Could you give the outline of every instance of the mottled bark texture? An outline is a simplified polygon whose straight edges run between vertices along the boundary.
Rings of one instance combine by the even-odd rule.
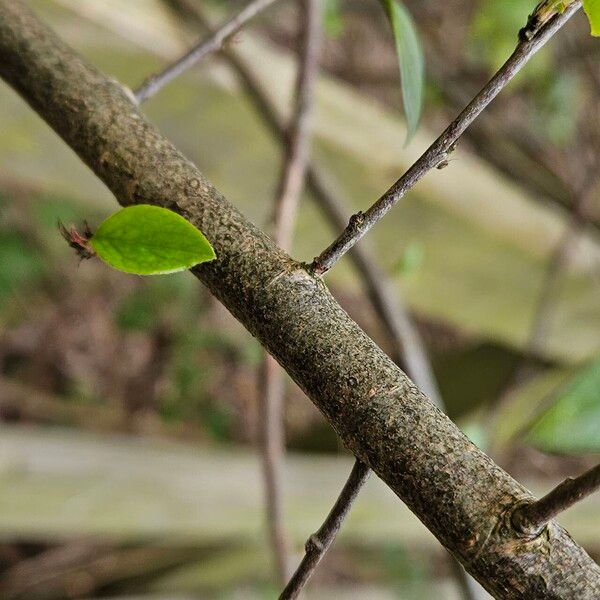
[[[511,526],[510,511],[518,503],[532,501],[531,495],[476,447],[423,394],[343,311],[321,281],[284,253],[219,194],[200,172],[140,114],[127,89],[91,68],[16,0],[0,0],[0,74],[67,142],[112,191],[121,204],[150,203],[174,209],[201,229],[214,246],[218,259],[192,271],[265,346],[327,417],[348,448],[379,475],[481,584],[498,598],[563,598],[594,599],[600,597],[600,569],[555,521],[533,539],[518,535]]]

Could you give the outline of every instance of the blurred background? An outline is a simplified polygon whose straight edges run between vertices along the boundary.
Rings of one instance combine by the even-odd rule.
[[[257,371],[261,361],[261,347],[189,273],[147,278],[122,274],[97,261],[79,262],[56,231],[56,221],[97,224],[117,207],[107,190],[14,92],[1,83],[0,98],[0,596],[7,599],[116,598],[275,598],[277,594],[265,528],[262,482],[256,444]],[[431,172],[382,222],[367,239],[399,298],[404,299],[425,341],[449,414],[467,434],[515,477],[539,494],[598,462],[600,442],[600,41],[591,37],[584,15],[576,15],[467,132],[446,169]],[[313,156],[350,213],[368,206],[401,175],[509,55],[534,0],[406,0],[424,45],[427,75],[423,123],[406,147],[397,59],[389,24],[377,1],[326,0],[326,39],[318,88]],[[269,222],[282,153],[227,61],[213,55],[145,104],[144,111],[234,204],[262,228]],[[459,598],[447,556],[436,540],[374,476],[309,587],[308,598]],[[153,0],[27,0],[41,18],[98,68],[134,88],[204,35],[181,2]],[[284,511],[297,562],[307,536],[319,527],[354,462],[314,407],[289,380],[286,386]],[[295,3],[281,0],[229,44],[244,57],[269,97],[285,113],[293,88],[298,21]],[[391,346],[347,257],[326,278],[339,301],[385,350]],[[310,261],[335,235],[307,193],[301,206],[293,256]],[[579,504],[559,519],[591,554],[600,559],[600,498],[595,496]],[[217,23],[244,3],[189,1]]]

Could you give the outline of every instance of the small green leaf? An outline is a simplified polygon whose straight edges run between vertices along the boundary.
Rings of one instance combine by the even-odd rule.
[[[396,272],[403,277],[408,277],[419,271],[423,263],[424,255],[425,250],[423,244],[417,241],[411,241],[405,248],[395,267]]]
[[[392,26],[399,62],[404,110],[408,127],[407,142],[413,137],[418,125],[422,109],[424,82],[424,63],[423,52],[415,24],[409,12],[400,0],[380,0],[389,17]]]
[[[124,272],[142,275],[147,275],[171,273],[190,268],[197,264],[214,259],[215,254],[209,242],[199,230],[181,216],[167,209],[149,205],[136,205],[122,209],[104,221],[90,240],[91,245],[99,257],[113,267]]]
[[[574,376],[571,380],[556,397],[554,404],[535,422],[526,439],[535,446],[545,451],[561,453],[600,452],[600,360],[596,360]]]
[[[590,23],[591,27],[591,34],[594,36],[600,36],[600,0],[583,0],[583,6]]]
[[[343,23],[340,4],[340,0],[324,0],[323,16],[324,30],[329,37],[336,38],[343,32]]]

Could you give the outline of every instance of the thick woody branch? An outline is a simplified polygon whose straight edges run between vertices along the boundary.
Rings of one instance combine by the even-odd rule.
[[[200,42],[176,61],[159,73],[148,78],[134,93],[136,100],[141,103],[153,96],[166,85],[208,54],[216,51],[222,48],[226,41],[234,35],[259,13],[269,7],[276,0],[254,0],[221,26],[208,37]]]
[[[339,306],[322,281],[293,260],[235,209],[174,146],[143,118],[129,91],[89,66],[16,0],[0,0],[0,76],[13,86],[113,192],[121,204],[148,203],[173,209],[201,229],[215,248],[217,259],[191,270],[282,365],[331,423],[347,447],[377,473],[483,586],[498,598],[569,598],[592,599],[600,597],[600,569],[557,523],[550,521],[551,534],[532,539],[514,530],[509,517],[516,504],[533,501],[532,495],[476,447],[424,395]]]
[[[535,54],[573,15],[581,6],[580,0],[575,0],[568,5],[562,14],[557,14],[528,40],[524,35],[511,56],[491,79],[456,118],[398,181],[364,212],[354,214],[347,226],[334,242],[323,251],[313,262],[315,273],[324,274],[378,222],[384,217],[399,200],[431,170],[443,162],[468,127]]]
[[[548,523],[552,519],[578,502],[600,489],[600,465],[597,465],[582,475],[576,478],[568,478],[545,496],[534,502],[525,503],[517,507],[513,513],[512,518],[513,526],[524,534],[534,536],[538,535]]]

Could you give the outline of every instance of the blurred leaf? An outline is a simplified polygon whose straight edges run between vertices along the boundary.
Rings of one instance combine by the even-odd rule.
[[[490,446],[496,452],[500,452],[525,433],[531,424],[548,404],[572,377],[575,371],[562,368],[543,372],[529,379],[511,391],[498,407],[493,424],[489,428]]]
[[[187,277],[183,274],[165,276],[159,276],[149,279],[143,280],[143,285],[135,287],[132,291],[119,305],[115,316],[117,324],[121,329],[130,330],[150,331],[155,329],[159,323],[168,323],[171,331],[178,331],[181,326],[188,326],[190,319],[196,318],[201,311],[199,304],[199,295],[192,279]]]
[[[325,33],[329,36],[334,38],[340,35],[343,30],[343,23],[341,14],[340,1],[338,0],[324,0],[324,13],[323,17]]]
[[[583,6],[586,13],[588,17],[591,27],[591,34],[595,36],[600,36],[600,0],[583,0]]]
[[[11,296],[20,302],[19,295],[21,286],[31,283],[43,275],[44,271],[44,263],[41,258],[31,247],[19,232],[15,230],[14,225],[5,221],[4,216],[5,207],[8,200],[0,194],[0,254],[2,265],[0,272],[0,309]]]
[[[480,449],[484,450],[488,447],[489,429],[480,422],[472,420],[461,427],[464,434],[468,437],[470,441]]]
[[[557,395],[555,403],[535,422],[526,439],[541,450],[560,453],[600,452],[600,359],[597,360],[574,376],[570,383]]]
[[[423,98],[424,80],[424,63],[423,52],[415,24],[409,12],[400,0],[381,0],[391,22],[399,61],[403,102],[404,109],[408,127],[407,142],[411,139],[417,129],[421,114]]]
[[[409,276],[419,271],[423,263],[424,255],[424,248],[423,244],[417,241],[413,241],[407,245],[402,254],[395,267],[396,272],[403,277]]]
[[[576,133],[581,104],[581,88],[579,75],[575,72],[553,68],[550,66],[541,70],[533,79],[532,86],[538,100],[537,109],[532,115],[532,127],[554,144],[563,146],[571,141]]]
[[[136,205],[122,209],[104,221],[90,241],[98,256],[114,268],[128,273],[147,275],[172,273],[193,267],[197,264],[214,259],[215,255],[211,245],[201,232],[184,218],[170,210],[150,205]]]
[[[517,32],[524,26],[532,6],[522,0],[505,0],[500,3],[493,0],[483,0],[477,4],[471,27],[470,35],[473,55],[477,60],[485,62],[490,69],[495,69],[506,60],[507,56],[515,49]]]

